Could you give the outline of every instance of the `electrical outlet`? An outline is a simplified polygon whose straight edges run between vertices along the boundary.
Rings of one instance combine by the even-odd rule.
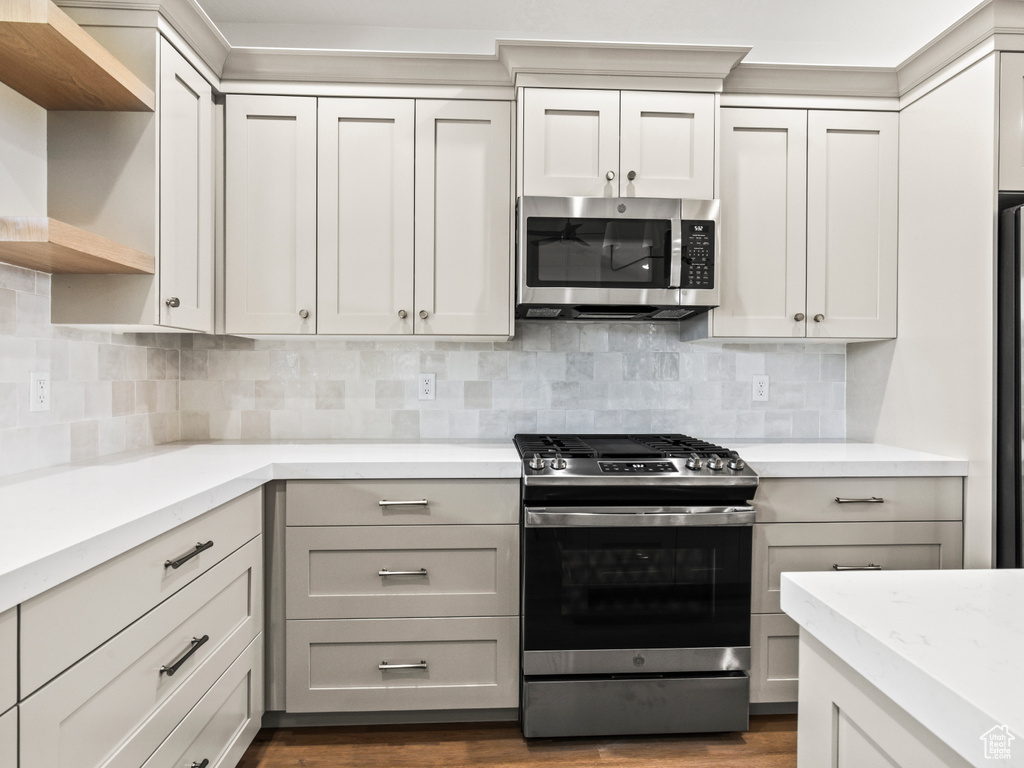
[[[50,374],[47,372],[32,372],[30,375],[30,412],[50,411],[50,398],[51,394],[50,379]]]
[[[752,382],[752,401],[769,401],[769,377],[766,375],[754,375]]]
[[[436,394],[436,377],[434,373],[420,373],[417,380],[418,400],[435,400]]]

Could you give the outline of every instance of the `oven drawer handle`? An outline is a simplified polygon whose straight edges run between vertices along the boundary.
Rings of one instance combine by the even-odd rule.
[[[870,564],[862,566],[857,566],[833,564],[832,567],[834,571],[880,571],[883,569],[881,565]]]
[[[868,498],[851,498],[835,497],[835,502],[841,504],[857,504],[861,503],[878,504],[884,503],[884,498],[872,496]]]
[[[429,502],[425,499],[421,499],[419,500],[381,500],[377,503],[380,507],[385,508],[395,506],[427,506]]]
[[[380,569],[377,575],[383,578],[393,576],[413,576],[428,577],[428,572],[425,567],[417,570],[408,570],[396,571],[385,569]]]
[[[212,539],[205,543],[197,542],[193,550],[174,560],[166,560],[164,566],[166,568],[177,569],[186,562],[197,555],[201,552],[213,547],[214,543]]]
[[[159,673],[172,676],[177,672],[179,668],[209,640],[208,634],[200,638],[193,637],[191,641],[191,646],[189,650],[175,662],[169,666],[162,666]]]
[[[692,507],[577,507],[524,507],[525,527],[574,527],[578,526],[603,527],[697,526],[752,526],[755,519],[754,507],[747,506]]]
[[[428,670],[428,664],[425,660],[421,660],[419,663],[403,664],[393,664],[385,660],[378,665],[378,670],[385,671],[405,669],[419,669]]]

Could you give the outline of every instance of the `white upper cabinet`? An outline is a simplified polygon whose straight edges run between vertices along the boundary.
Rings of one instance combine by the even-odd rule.
[[[160,327],[205,332],[214,331],[214,236],[213,227],[214,139],[212,87],[155,28],[89,27],[89,32],[157,89],[157,113],[51,112],[48,116],[48,214],[54,218],[156,257],[156,275],[99,275],[55,274],[52,280],[52,321],[56,323],[113,325],[129,328]]]
[[[315,97],[231,96],[226,102],[225,332],[230,333],[273,334],[315,333],[316,327],[316,229],[317,107]]]
[[[231,96],[227,99],[226,206],[226,329],[228,333],[495,336],[511,336],[511,108],[509,102],[339,98]]]
[[[712,198],[714,186],[715,102],[714,94],[631,91],[526,88],[520,97],[523,116],[523,195],[552,196],[659,197]]]
[[[721,304],[709,317],[683,327],[686,337],[875,339],[896,337],[898,118],[896,113],[723,108],[721,112],[720,195],[722,206]]]
[[[337,334],[407,334],[413,331],[413,252],[415,101],[407,99],[363,99],[323,98],[318,103],[318,143],[317,332]]]
[[[1024,53],[1012,53],[1004,52],[999,54],[1000,59],[999,106],[999,143],[998,186],[1000,191],[1024,191]]]
[[[511,335],[511,104],[504,102],[442,101],[420,100],[416,106],[416,183],[415,332],[437,335]]]

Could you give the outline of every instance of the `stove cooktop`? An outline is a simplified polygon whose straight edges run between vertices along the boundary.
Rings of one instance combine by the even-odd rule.
[[[723,459],[736,458],[738,454],[722,447],[690,436],[671,434],[591,434],[565,435],[519,434],[514,437],[514,442],[520,456],[526,460],[538,454],[541,458],[553,458],[557,454],[564,458],[623,459],[687,458],[694,454],[703,459],[716,455]]]

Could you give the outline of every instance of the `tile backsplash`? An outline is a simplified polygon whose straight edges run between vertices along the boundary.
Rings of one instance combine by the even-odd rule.
[[[841,345],[680,343],[675,324],[585,324],[519,323],[514,340],[497,343],[336,339],[254,340],[234,337],[179,334],[120,334],[54,326],[49,323],[49,275],[0,264],[0,476],[180,439],[476,438],[504,439],[519,431],[680,431],[711,439],[746,438],[842,438],[845,434],[846,349]],[[29,373],[47,370],[52,380],[52,411],[29,412]],[[436,374],[436,400],[419,401],[414,385],[419,372]],[[770,377],[770,401],[751,402],[751,378],[762,373]]]

